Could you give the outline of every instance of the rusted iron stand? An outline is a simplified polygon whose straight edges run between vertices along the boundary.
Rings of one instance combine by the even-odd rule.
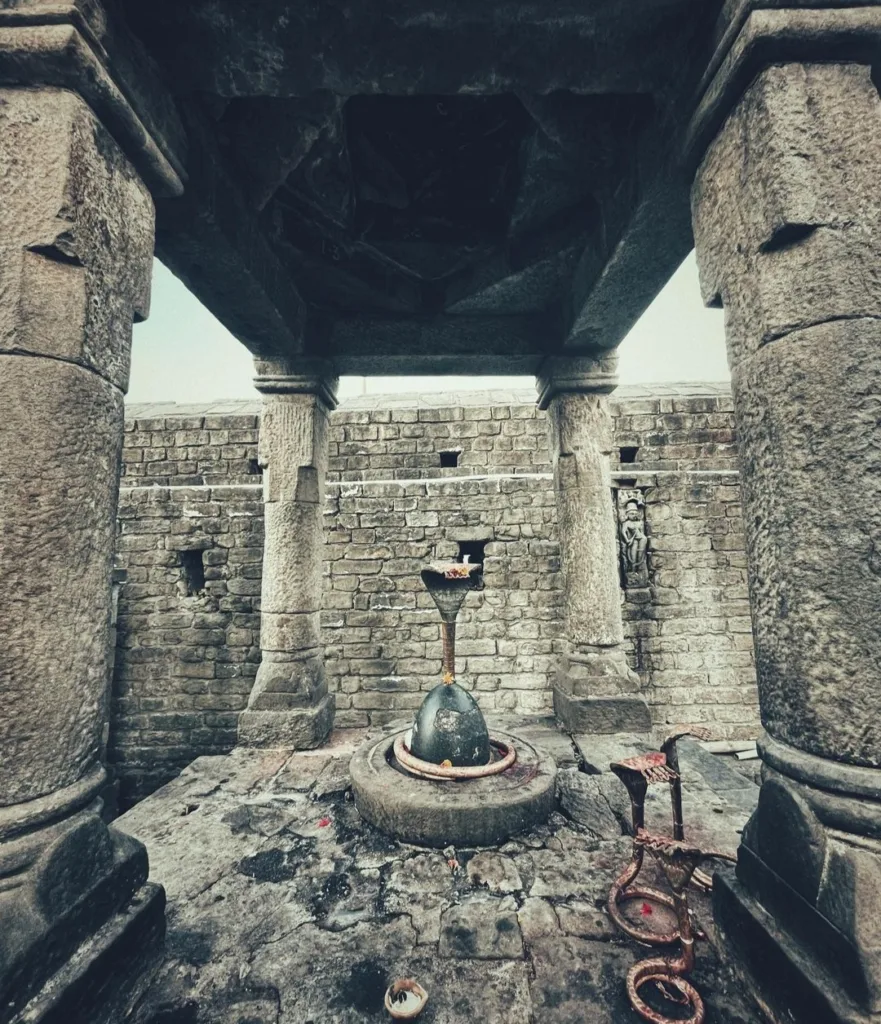
[[[623,783],[630,797],[634,840],[630,860],[611,887],[607,904],[608,913],[619,929],[632,938],[649,945],[664,945],[675,941],[679,935],[679,930],[656,933],[639,928],[625,917],[621,910],[621,904],[636,899],[649,900],[668,907],[674,907],[674,902],[670,896],[654,888],[634,884],[642,870],[644,859],[644,848],[636,839],[645,829],[645,801],[649,785],[655,784],[669,784],[678,777],[666,763],[666,756],[661,752],[653,752],[612,764],[611,769]]]
[[[611,769],[623,783],[630,797],[633,833],[635,838],[645,826],[645,802],[649,785],[666,784],[670,786],[673,840],[685,841],[683,813],[682,787],[676,741],[687,735],[701,735],[695,730],[677,732],[666,739],[659,750],[611,764]],[[675,902],[670,896],[654,888],[634,884],[642,870],[644,859],[644,848],[634,840],[630,861],[612,885],[607,904],[608,913],[617,926],[626,934],[640,942],[652,945],[665,945],[677,940],[680,931],[652,932],[639,928],[625,917],[621,910],[621,904],[636,899],[649,900],[675,909]],[[712,880],[705,874],[692,872],[696,884],[703,889],[711,889]]]
[[[687,888],[702,861],[710,858],[726,856],[715,851],[704,851],[681,840],[651,834],[640,828],[634,839],[634,845],[642,851],[648,851],[659,863],[670,886],[673,906],[676,913],[681,953],[675,956],[649,958],[635,963],[628,973],[626,982],[628,997],[637,1013],[652,1024],[703,1024],[706,1014],[704,1002],[698,991],[685,977],[695,966],[695,932],[688,907]],[[650,982],[655,983],[665,998],[680,1005],[689,1005],[691,1016],[669,1018],[649,1006],[640,995],[640,989]]]

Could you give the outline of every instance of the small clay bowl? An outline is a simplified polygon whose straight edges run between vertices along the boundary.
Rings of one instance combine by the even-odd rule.
[[[393,1019],[402,1020],[411,1020],[416,1018],[424,1008],[428,999],[428,994],[415,980],[410,978],[396,980],[388,988],[385,994],[384,1004],[386,1009]],[[405,993],[406,999],[396,1000],[395,997]]]

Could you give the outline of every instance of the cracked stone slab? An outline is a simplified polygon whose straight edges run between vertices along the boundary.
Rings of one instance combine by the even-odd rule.
[[[633,961],[630,951],[567,936],[541,940],[532,946],[532,961],[535,973],[531,986],[531,999],[538,1018],[544,1024],[616,1024],[633,1019],[633,1013],[627,1000],[623,980]]]
[[[336,758],[329,761],[318,776],[310,791],[310,796],[313,800],[317,800],[344,795],[351,787],[351,779],[348,767],[348,759],[340,759]]]
[[[571,736],[561,728],[553,716],[539,719],[503,717],[488,715],[487,720],[492,735],[494,729],[513,732],[551,755],[560,768],[576,764],[578,760],[578,753]]]
[[[525,944],[530,946],[539,939],[554,935],[559,934],[560,928],[558,917],[554,907],[550,902],[544,899],[530,897],[524,900],[518,912],[518,919]]]
[[[512,859],[497,853],[483,851],[474,856],[468,863],[466,871],[469,882],[478,887],[484,887],[493,893],[500,894],[515,893],[523,888],[523,883]]]
[[[583,901],[574,900],[567,903],[558,903],[555,908],[560,929],[564,934],[596,941],[611,941],[621,936],[603,908],[599,908],[594,904]]]
[[[624,836],[615,841],[592,845],[582,837],[580,842],[574,841],[570,844],[561,845],[560,849],[547,849],[532,851],[528,854],[536,874],[528,895],[564,899],[575,897],[590,900],[605,899],[612,880],[629,858],[632,840]]]
[[[516,911],[516,904],[510,897],[502,900],[473,900],[447,910],[442,917],[439,949],[440,955],[467,959],[495,960],[516,959],[523,955],[523,943]]]
[[[324,756],[313,758],[303,754],[294,754],[285,764],[274,780],[272,790],[279,792],[295,791],[307,793],[315,786],[317,778],[320,779],[323,772],[333,762],[330,757]]]
[[[591,775],[576,769],[567,769],[559,772],[557,778],[558,798],[562,808],[568,816],[588,829],[590,833],[598,839],[617,839],[630,819],[630,803],[626,791],[618,779],[610,773]]]
[[[575,734],[572,738],[584,762],[585,770],[591,773],[609,773],[611,763],[646,753],[653,748],[646,737],[627,733],[608,734],[590,734]]]

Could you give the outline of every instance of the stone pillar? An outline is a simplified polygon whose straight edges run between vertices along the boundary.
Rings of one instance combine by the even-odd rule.
[[[70,1021],[121,1019],[122,1008],[138,988],[134,980],[158,952],[164,927],[162,889],[147,882],[147,857],[143,845],[105,825],[98,796],[106,778],[100,763],[104,722],[113,554],[125,391],[128,383],[132,320],[147,316],[152,268],[154,216],[152,198],[127,157],[77,93],[47,87],[0,88],[0,644],[0,1020],[9,1021],[23,1004],[36,995],[28,1020],[42,1020],[48,999]],[[37,993],[54,973],[45,997]]]
[[[733,108],[703,157],[693,189],[694,230],[705,300],[724,305],[740,453],[751,601],[764,738],[759,744],[765,767],[759,804],[744,833],[735,879],[717,883],[717,913],[722,932],[774,1018],[797,1022],[876,1021],[881,1011],[881,495],[881,104],[871,68],[857,63],[785,63],[760,71]]]
[[[324,553],[324,504],[328,449],[328,416],[336,405],[337,379],[331,365],[317,360],[298,362],[295,367],[258,360],[256,386],[264,394],[258,456],[264,471],[265,540],[261,600],[261,663],[246,711],[239,718],[239,743],[248,746],[305,749],[317,747],[327,739],[334,721],[335,698],[327,692],[320,626]]]
[[[647,705],[639,694],[640,678],[628,667],[624,650],[618,560],[617,520],[612,497],[610,470],[612,427],[608,395],[617,386],[615,354],[598,357],[546,359],[538,377],[539,407],[548,411],[561,552],[568,652],[561,660],[554,684],[554,706],[557,717],[568,731],[582,733],[644,732],[651,726]]]

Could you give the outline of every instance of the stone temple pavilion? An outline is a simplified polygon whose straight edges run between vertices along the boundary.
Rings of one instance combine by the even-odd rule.
[[[694,244],[706,303],[724,309],[734,400],[761,719],[762,788],[732,871],[716,876],[713,931],[742,987],[771,1021],[864,1024],[881,1019],[881,191],[879,179],[881,7],[875,0],[527,0],[506,4],[454,0],[294,3],[289,0],[4,0],[0,8],[0,1022],[123,1021],[178,938],[162,953],[166,896],[147,866],[155,851],[101,816],[111,576],[132,323],[148,317],[154,252],[253,353],[263,405],[260,441],[265,523],[259,670],[237,730],[241,758],[332,747],[335,703],[327,684],[319,622],[328,423],[340,374],[534,374],[549,424],[565,601],[565,640],[554,683],[555,715],[570,734],[642,734],[648,708],[624,654],[615,524],[610,502],[610,412],[618,344]],[[229,1020],[293,1021],[277,988]],[[151,1012],[153,1021],[204,1021],[197,1001]],[[253,849],[242,872],[283,882],[289,860],[255,866]],[[191,871],[211,857],[180,844],[173,855]],[[373,1019],[317,1007],[314,1021]],[[358,992],[376,982],[369,966],[351,976]],[[570,1022],[588,992],[570,984]],[[553,846],[528,855],[553,872]],[[520,891],[505,875],[498,891]]]

